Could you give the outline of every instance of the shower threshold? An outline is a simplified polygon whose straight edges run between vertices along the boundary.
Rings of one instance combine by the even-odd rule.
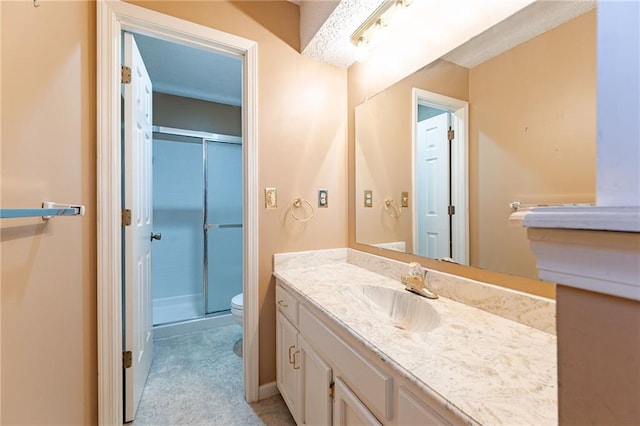
[[[223,311],[225,312],[213,314],[200,318],[177,322],[154,325],[153,329],[154,339],[162,338],[185,334],[224,326],[232,324],[236,324],[229,311]]]

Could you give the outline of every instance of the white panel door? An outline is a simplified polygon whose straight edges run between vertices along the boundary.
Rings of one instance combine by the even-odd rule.
[[[449,113],[444,113],[417,123],[416,168],[416,189],[418,218],[417,223],[417,255],[433,258],[450,257],[450,221],[448,213],[449,195],[450,190],[449,179],[449,150],[447,134],[449,126]]]
[[[132,367],[125,369],[124,379],[125,421],[133,421],[151,364],[153,348],[152,327],[151,274],[152,194],[152,84],[132,34],[124,33],[124,65],[131,68],[131,84],[124,84],[124,183],[124,207],[132,211],[132,225],[124,228],[125,252],[124,260],[125,350],[132,352]]]

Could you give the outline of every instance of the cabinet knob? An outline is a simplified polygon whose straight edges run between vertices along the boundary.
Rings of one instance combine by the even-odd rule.
[[[287,305],[283,300],[279,300],[277,303],[280,308],[284,308],[288,307],[288,303]]]

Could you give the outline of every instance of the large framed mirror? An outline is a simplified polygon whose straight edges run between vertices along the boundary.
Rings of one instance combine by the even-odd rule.
[[[530,251],[525,229],[509,222],[510,216],[515,210],[537,205],[595,203],[596,139],[596,16],[594,2],[574,2],[576,7],[554,7],[552,2],[540,2],[533,7],[528,7],[355,107],[355,241],[359,243],[533,279],[537,278],[535,258]]]

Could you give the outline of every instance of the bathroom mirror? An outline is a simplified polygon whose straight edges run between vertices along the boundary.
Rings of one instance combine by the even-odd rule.
[[[355,188],[356,242],[387,250],[396,250],[537,280],[536,265],[523,226],[508,219],[516,210],[538,205],[595,203],[596,139],[596,15],[593,3],[575,2],[575,8],[553,7],[562,2],[539,2],[533,7],[528,7],[357,106],[355,110]]]

